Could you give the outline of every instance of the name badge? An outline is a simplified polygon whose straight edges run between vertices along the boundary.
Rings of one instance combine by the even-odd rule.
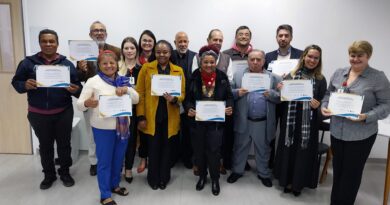
[[[135,78],[134,77],[130,77],[130,84],[133,85],[135,84]]]

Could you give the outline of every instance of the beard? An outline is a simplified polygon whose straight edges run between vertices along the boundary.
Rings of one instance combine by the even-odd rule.
[[[105,44],[105,41],[104,40],[100,40],[99,42],[99,40],[95,40],[95,41],[97,44],[99,48],[103,48]]]

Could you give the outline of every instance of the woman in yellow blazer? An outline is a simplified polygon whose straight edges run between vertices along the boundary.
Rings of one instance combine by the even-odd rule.
[[[178,134],[180,126],[180,116],[179,103],[182,102],[185,96],[185,80],[182,68],[171,63],[171,56],[173,49],[170,43],[164,40],[158,41],[154,50],[156,58],[156,60],[143,65],[139,74],[136,89],[140,97],[139,104],[137,105],[138,129],[148,136],[148,143],[149,149],[148,154],[149,160],[147,177],[148,183],[153,190],[159,189],[165,189],[170,179],[170,138]],[[152,75],[172,75],[181,77],[181,92],[180,96],[174,96],[166,92],[161,96],[152,96],[151,91]]]

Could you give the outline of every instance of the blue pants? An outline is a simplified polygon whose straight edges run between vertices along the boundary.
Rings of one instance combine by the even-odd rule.
[[[119,139],[116,135],[116,130],[107,130],[99,129],[92,127],[92,129],[96,145],[96,155],[98,160],[97,167],[97,175],[98,183],[101,194],[101,199],[111,198],[111,190],[118,187],[120,182],[122,165],[124,158],[125,153],[127,146],[128,140],[123,140]]]

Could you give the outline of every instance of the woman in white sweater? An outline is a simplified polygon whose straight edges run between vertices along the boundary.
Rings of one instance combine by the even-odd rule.
[[[77,102],[79,110],[84,111],[88,109],[93,109],[90,121],[96,145],[96,152],[98,161],[97,170],[99,187],[101,194],[101,204],[108,205],[117,204],[111,197],[111,192],[123,196],[128,195],[128,191],[123,187],[119,186],[122,164],[130,135],[129,125],[130,121],[129,117],[104,117],[99,116],[99,111],[98,107],[100,95],[115,95],[120,96],[125,95],[129,95],[133,104],[137,104],[139,99],[138,93],[132,88],[127,77],[117,75],[118,68],[117,57],[112,51],[105,50],[100,54],[97,61],[98,67],[98,73],[87,81]]]

